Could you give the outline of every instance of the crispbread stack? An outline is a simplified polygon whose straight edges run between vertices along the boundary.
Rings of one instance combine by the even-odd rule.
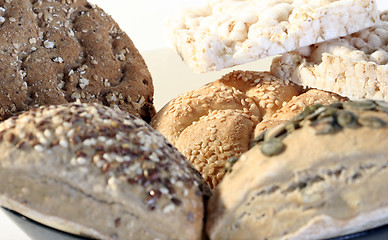
[[[352,99],[365,99],[383,100],[388,101],[388,12],[383,12],[381,16],[382,23],[381,24],[345,37],[310,46],[291,53],[287,53],[273,60],[271,71],[276,76],[290,80],[300,85],[334,92]]]
[[[234,0],[215,0],[209,2],[207,6],[200,8],[184,10],[179,16],[170,20],[171,38],[178,52],[191,69],[197,72],[203,72],[220,69],[244,63],[265,57],[283,53],[302,47],[347,35],[374,25],[379,19],[376,4],[371,0],[337,0],[303,1],[291,0],[283,1],[249,0],[242,1]]]

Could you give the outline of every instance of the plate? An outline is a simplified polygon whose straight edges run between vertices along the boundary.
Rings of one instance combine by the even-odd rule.
[[[2,209],[10,219],[16,223],[32,240],[88,240],[92,240],[94,239],[78,236],[61,231],[55,229],[41,224],[22,215],[13,211],[3,208]],[[384,240],[388,239],[388,225],[384,226],[365,231],[344,236],[328,239],[329,240]]]
[[[74,235],[48,227],[26,217],[16,212],[3,208],[2,207],[3,212],[33,240],[92,240],[92,239]]]

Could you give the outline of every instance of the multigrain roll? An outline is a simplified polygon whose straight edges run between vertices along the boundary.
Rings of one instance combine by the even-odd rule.
[[[203,202],[202,181],[200,176],[182,155],[161,135],[140,119],[121,111],[95,104],[73,104],[34,108],[25,113],[0,123],[0,177],[0,205],[46,225],[68,232],[98,239],[183,239],[200,239],[203,227],[204,209]]]
[[[299,95],[303,90],[296,85],[274,77],[266,72],[242,71],[233,71],[220,79],[195,90],[186,93],[174,99],[161,109],[151,121],[151,125],[160,132],[186,156],[209,184],[213,189],[225,175],[225,163],[231,157],[240,155],[249,149],[253,131],[256,125],[265,117],[273,114],[295,95]]]
[[[313,105],[283,125],[267,132],[256,146],[242,156],[232,168],[215,190],[209,202],[206,228],[210,239],[288,239],[324,239],[361,231],[388,223],[388,193],[385,188],[388,177],[388,137],[388,102],[363,101],[338,103],[324,106],[320,105]]]
[[[0,74],[2,78],[0,88],[0,121],[34,106],[62,104],[79,100],[83,102],[97,102],[112,107],[118,108],[149,121],[155,113],[153,102],[153,96],[154,92],[152,78],[142,57],[129,37],[121,30],[116,22],[101,9],[85,0],[45,1],[11,0],[13,1],[2,1],[0,11]]]

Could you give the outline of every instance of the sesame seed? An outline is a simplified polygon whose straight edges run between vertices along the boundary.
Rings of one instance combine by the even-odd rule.
[[[175,208],[174,204],[171,204],[167,205],[165,208],[164,206],[163,213],[168,213],[174,210]]]
[[[36,38],[30,38],[29,41],[30,44],[36,44]]]
[[[57,57],[53,59],[53,62],[62,63],[64,62],[62,58],[61,57]]]
[[[45,48],[49,49],[54,48],[54,42],[50,42],[49,40],[45,40],[44,43],[43,42]]]

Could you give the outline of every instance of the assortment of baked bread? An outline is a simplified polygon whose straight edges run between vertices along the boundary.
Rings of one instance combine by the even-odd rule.
[[[185,10],[170,21],[172,39],[181,57],[196,72],[216,70],[277,54],[269,72],[235,70],[211,83],[175,98],[155,114],[153,103],[153,82],[144,60],[129,38],[103,10],[85,0],[39,1],[10,0],[0,3],[0,57],[4,63],[0,70],[3,80],[0,86],[0,205],[41,223],[72,234],[99,239],[325,239],[361,231],[388,223],[388,196],[384,184],[388,177],[388,102],[388,40],[388,13],[379,14],[374,0],[323,0],[319,1],[291,0],[275,1],[253,0],[214,0],[202,7]]]

